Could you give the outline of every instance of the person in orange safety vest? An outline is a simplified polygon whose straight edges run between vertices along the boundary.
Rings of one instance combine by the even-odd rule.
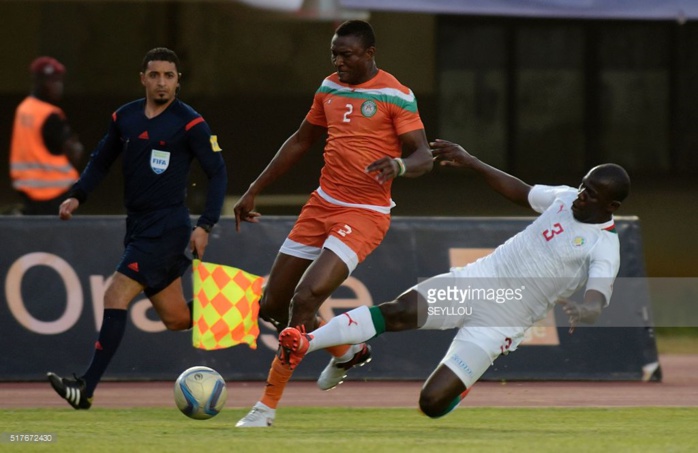
[[[33,82],[32,92],[17,107],[14,121],[10,153],[10,175],[13,187],[23,199],[22,213],[28,215],[56,215],[65,195],[80,175],[76,169],[83,151],[83,146],[71,129],[64,113],[56,104],[62,99],[66,67],[53,57],[43,56],[34,60],[29,67]]]

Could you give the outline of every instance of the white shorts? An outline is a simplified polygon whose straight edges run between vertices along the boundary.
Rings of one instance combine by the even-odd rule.
[[[450,368],[461,380],[468,389],[476,382],[501,354],[507,354],[511,351],[515,350],[523,339],[523,334],[514,338],[508,336],[504,333],[492,328],[474,327],[462,327],[458,331],[445,355],[440,363]]]
[[[314,247],[298,243],[288,238],[285,240],[280,249],[280,253],[308,260],[315,260],[321,253],[323,248],[327,248],[336,254],[346,265],[350,275],[359,263],[358,258],[355,252],[345,244],[334,236],[329,236],[325,241],[322,247]]]
[[[477,345],[471,342],[458,340],[454,339],[449,348],[446,354],[440,363],[446,366],[458,376],[468,390],[479,379],[492,364],[492,360],[489,354]]]
[[[479,379],[499,355],[508,353],[515,350],[524,338],[527,323],[519,321],[520,313],[517,306],[512,313],[505,305],[498,305],[491,309],[481,309],[482,306],[475,305],[472,312],[465,312],[464,305],[455,299],[451,301],[440,301],[428,308],[436,306],[453,311],[445,315],[436,315],[428,313],[420,330],[441,330],[459,328],[441,363],[449,367],[462,381],[468,388]],[[457,286],[463,274],[453,271],[433,277],[411,288],[419,292],[424,299],[428,301],[427,291],[431,288],[444,288],[448,286]],[[439,285],[433,285],[437,280]],[[458,309],[464,313],[459,314]]]

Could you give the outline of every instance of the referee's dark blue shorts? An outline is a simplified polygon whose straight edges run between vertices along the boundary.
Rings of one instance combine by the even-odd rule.
[[[117,267],[117,271],[140,283],[145,287],[144,292],[148,298],[163,290],[184,273],[191,263],[191,259],[186,255],[191,235],[191,222],[188,209],[184,205],[141,214],[129,214],[126,220],[127,229],[124,241],[125,249],[120,262]]]

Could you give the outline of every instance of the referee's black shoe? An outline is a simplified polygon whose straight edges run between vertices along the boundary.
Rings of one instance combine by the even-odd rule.
[[[47,377],[53,388],[57,393],[71,405],[74,409],[78,410],[82,409],[85,410],[90,408],[92,404],[92,398],[87,398],[86,393],[86,382],[74,375],[74,379],[68,378],[63,378],[51,372],[47,373]]]

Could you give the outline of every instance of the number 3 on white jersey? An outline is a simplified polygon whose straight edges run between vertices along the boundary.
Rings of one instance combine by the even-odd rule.
[[[544,238],[548,241],[552,240],[555,236],[563,232],[565,230],[564,229],[560,223],[555,223],[552,229],[548,230],[548,229],[544,230],[542,234]]]
[[[353,111],[353,105],[351,104],[346,104],[347,110],[343,116],[343,122],[350,122],[351,120],[349,117],[349,116]]]

